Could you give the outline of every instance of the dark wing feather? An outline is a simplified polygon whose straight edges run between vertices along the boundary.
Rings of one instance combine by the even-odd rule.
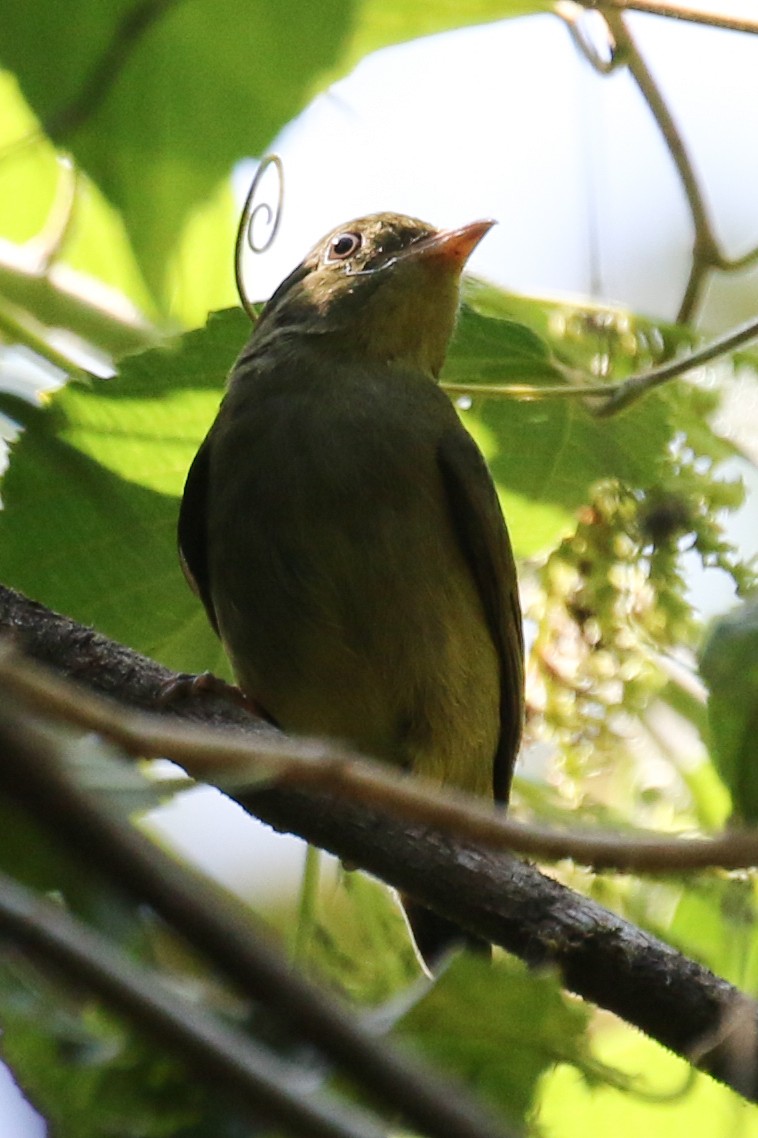
[[[210,436],[208,436],[199,449],[190,468],[186,481],[178,521],[178,542],[181,565],[189,585],[202,601],[214,630],[218,633],[218,625],[211,597],[207,542],[207,515],[210,471]]]
[[[438,459],[456,533],[479,590],[487,623],[497,650],[501,667],[500,738],[494,761],[493,786],[495,799],[507,802],[514,764],[521,737],[523,716],[524,654],[522,622],[513,553],[494,485],[482,455],[473,440],[462,427],[447,432],[439,444]]]

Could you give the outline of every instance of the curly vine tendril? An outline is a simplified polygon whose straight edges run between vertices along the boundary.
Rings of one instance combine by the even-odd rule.
[[[243,253],[246,245],[254,254],[261,254],[271,246],[277,234],[282,213],[284,190],[284,175],[282,162],[278,155],[268,155],[262,159],[257,168],[242,210],[235,243],[235,281],[241,304],[253,323],[257,317],[243,278]],[[274,208],[268,201],[256,201],[264,175],[272,165],[276,169],[278,190]]]

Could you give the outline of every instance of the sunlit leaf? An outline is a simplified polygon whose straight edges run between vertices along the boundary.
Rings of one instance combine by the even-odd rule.
[[[97,0],[74,0],[63,7],[32,0],[24,4],[3,4],[0,56],[5,66],[16,71],[25,94],[53,141],[67,149],[120,210],[144,270],[155,291],[161,292],[166,262],[188,210],[202,200],[241,157],[262,153],[281,126],[304,106],[321,72],[335,66],[354,17],[351,0],[328,0],[316,6],[297,0],[251,5],[232,0],[135,6],[124,1],[104,5]]]
[[[533,1100],[538,1081],[557,1061],[584,1061],[588,1010],[564,997],[556,978],[502,962],[492,964],[468,953],[457,958],[424,999],[414,1005],[399,1025],[404,1034],[409,1034],[427,1054],[496,1104],[511,1121],[524,1120]]]

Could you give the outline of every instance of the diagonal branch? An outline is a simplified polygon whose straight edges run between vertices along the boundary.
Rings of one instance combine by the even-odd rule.
[[[691,271],[677,317],[677,322],[686,323],[691,318],[699,300],[708,269],[712,267],[724,267],[724,258],[719,248],[703,193],[681,133],[652,74],[638,48],[621,13],[612,8],[605,13],[605,18],[618,50],[623,57],[658,126],[680,179],[689,207],[695,232]]]
[[[571,990],[612,1011],[754,1101],[758,1101],[758,1008],[734,987],[660,941],[545,876],[506,852],[484,851],[480,846],[401,819],[364,803],[354,804],[324,791],[272,788],[235,795],[246,809],[278,829],[290,831],[371,872],[482,937],[501,945],[531,964],[557,967]],[[0,624],[14,628],[29,652],[68,673],[77,673],[84,684],[110,690],[125,702],[145,706],[157,675],[166,675],[165,669],[46,609],[7,592],[0,594]],[[245,716],[234,708],[227,721],[241,723]],[[222,723],[225,715],[216,706],[211,713]],[[196,704],[191,713],[197,719],[203,712]],[[236,946],[229,950],[240,969]],[[202,905],[192,919],[202,919]]]
[[[472,795],[440,786],[420,776],[412,777],[349,752],[332,743],[291,738],[254,721],[255,739],[248,732],[219,734],[218,730],[169,721],[166,716],[135,711],[113,700],[104,699],[47,672],[0,644],[0,689],[45,718],[58,719],[108,739],[132,756],[140,758],[167,758],[182,766],[192,778],[207,782],[232,795],[247,792],[252,785],[289,787],[335,795],[355,805],[389,810],[398,820],[439,830],[450,837],[478,843],[490,850],[506,850],[547,860],[570,859],[599,871],[611,869],[629,872],[670,873],[713,868],[732,870],[758,866],[758,830],[730,831],[716,838],[698,839],[651,835],[628,837],[606,831],[552,828],[515,822]]]
[[[679,177],[693,223],[694,237],[690,273],[676,321],[683,323],[690,321],[696,309],[710,269],[733,272],[747,267],[758,258],[758,247],[739,257],[730,259],[723,251],[717,238],[699,179],[682,135],[659,86],[633,38],[624,16],[626,11],[638,11],[745,32],[758,33],[758,20],[740,19],[692,9],[684,5],[660,3],[655,0],[557,0],[554,11],[566,24],[577,47],[588,61],[600,74],[607,75],[624,65],[628,68],[659,129]],[[576,14],[583,9],[600,11],[607,25],[611,50],[610,59],[604,59],[584,33],[581,20]]]

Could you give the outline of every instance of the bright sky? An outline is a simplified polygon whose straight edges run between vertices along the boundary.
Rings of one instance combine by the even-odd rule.
[[[473,256],[471,269],[525,293],[592,293],[662,316],[673,316],[686,278],[691,231],[683,197],[668,154],[631,78],[623,71],[603,78],[577,53],[562,21],[543,14],[450,33],[376,53],[317,100],[271,147],[284,159],[287,183],[282,228],[273,249],[250,266],[250,292],[265,297],[322,234],[348,218],[386,208],[411,213],[437,224],[458,224],[485,215],[500,221]],[[728,251],[736,254],[758,241],[758,148],[752,145],[758,96],[758,38],[632,13],[628,21],[682,128]],[[728,323],[744,318],[758,308],[758,278],[747,295],[736,299],[734,286],[716,288],[709,320]],[[737,4],[721,5],[739,14]]]

